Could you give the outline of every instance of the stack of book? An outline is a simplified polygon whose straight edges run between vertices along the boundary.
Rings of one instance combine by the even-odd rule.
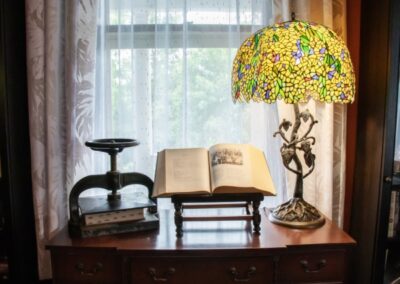
[[[150,200],[140,200],[140,202],[133,196],[123,195],[120,200],[111,201],[107,200],[107,196],[95,197],[80,197],[79,202],[81,221],[81,237],[88,237],[113,234],[146,230],[151,229],[158,228],[159,223],[157,214],[153,214],[156,210],[156,204]]]

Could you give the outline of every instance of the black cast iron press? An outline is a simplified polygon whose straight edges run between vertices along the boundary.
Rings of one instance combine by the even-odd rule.
[[[110,154],[110,170],[104,174],[87,176],[79,180],[73,187],[69,196],[69,209],[70,213],[69,228],[70,235],[74,237],[87,237],[110,234],[125,232],[138,231],[157,228],[159,223],[157,213],[156,203],[152,197],[153,189],[153,181],[147,176],[141,173],[136,172],[122,173],[117,170],[117,154],[123,151],[125,148],[139,145],[139,141],[132,139],[119,139],[99,139],[86,142],[85,145],[96,151],[104,152]],[[132,222],[117,222],[100,226],[90,226],[86,225],[83,217],[85,214],[83,206],[83,199],[79,197],[82,192],[94,188],[102,188],[110,191],[106,197],[95,198],[85,197],[85,206],[89,208],[90,213],[96,212],[101,213],[112,211],[120,211],[137,208],[143,208],[146,212],[143,220]],[[127,195],[121,196],[119,190],[126,186],[135,184],[142,185],[146,187],[148,191],[148,200],[137,202],[134,198]]]

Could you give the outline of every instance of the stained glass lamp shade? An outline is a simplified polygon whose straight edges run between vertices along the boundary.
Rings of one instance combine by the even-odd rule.
[[[301,21],[290,21],[263,28],[252,35],[243,42],[237,53],[233,63],[232,78],[232,95],[234,101],[245,102],[253,101],[258,102],[273,103],[277,100],[282,100],[286,103],[293,104],[295,113],[295,123],[283,120],[274,136],[279,135],[284,141],[281,151],[282,160],[285,167],[297,176],[293,198],[273,210],[269,216],[272,222],[288,226],[300,228],[318,227],[324,223],[324,218],[318,210],[303,200],[303,179],[309,175],[314,170],[316,157],[312,152],[312,147],[315,143],[315,138],[309,135],[313,127],[317,122],[308,110],[300,112],[297,103],[305,103],[311,98],[318,101],[328,103],[350,103],[354,101],[355,87],[355,78],[351,60],[346,45],[333,31],[326,27],[318,24]],[[305,129],[300,136],[298,132],[300,128]]]

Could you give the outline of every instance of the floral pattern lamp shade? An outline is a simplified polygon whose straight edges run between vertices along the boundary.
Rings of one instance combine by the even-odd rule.
[[[309,228],[321,226],[324,222],[324,218],[318,210],[303,199],[303,179],[313,172],[315,165],[315,156],[312,152],[312,147],[315,143],[315,138],[309,135],[313,127],[317,122],[308,110],[300,112],[297,103],[306,103],[310,98],[327,103],[350,103],[354,101],[355,89],[355,77],[348,49],[342,40],[330,29],[322,25],[301,21],[293,21],[281,23],[266,27],[258,31],[245,40],[239,49],[233,62],[232,77],[232,95],[234,101],[245,102],[253,101],[258,102],[273,103],[278,99],[294,106],[295,122],[283,120],[274,136],[280,135],[284,142],[281,148],[281,154],[284,166],[297,176],[293,198],[274,209],[269,216],[272,222],[296,228]],[[299,132],[300,127],[304,130]]]

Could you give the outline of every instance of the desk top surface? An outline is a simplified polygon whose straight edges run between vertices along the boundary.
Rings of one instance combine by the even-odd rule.
[[[47,245],[48,249],[77,248],[93,248],[112,249],[132,251],[160,251],[181,250],[185,251],[204,250],[262,250],[284,249],[288,247],[309,246],[351,246],[356,244],[354,240],[329,220],[321,227],[316,229],[292,229],[271,223],[268,219],[268,210],[263,208],[261,212],[261,235],[252,234],[252,225],[250,221],[218,221],[184,222],[182,239],[175,236],[174,212],[168,210],[160,211],[160,228],[156,230],[97,237],[82,239],[70,239],[67,228],[59,232],[54,237]]]

